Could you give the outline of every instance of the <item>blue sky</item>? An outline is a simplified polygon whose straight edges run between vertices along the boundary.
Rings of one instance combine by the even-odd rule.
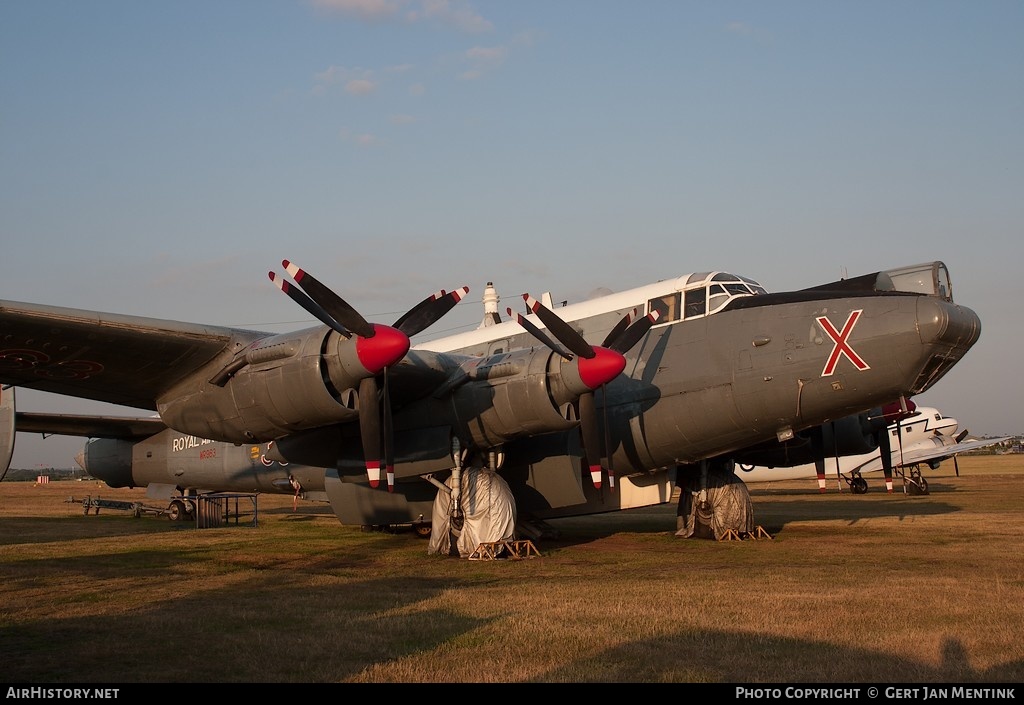
[[[507,305],[522,291],[577,301],[599,286],[619,290],[693,271],[721,269],[748,276],[775,292],[938,258],[950,267],[956,299],[983,318],[982,339],[956,369],[916,402],[936,406],[978,434],[1024,433],[1020,359],[1024,197],[1024,3],[1013,1],[790,2],[329,0],[177,0],[173,2],[9,0],[0,4],[0,226],[4,267],[0,298],[276,331],[310,325],[310,318],[274,287],[265,275],[286,257],[306,267],[369,317],[388,323],[435,289],[470,286],[468,301],[430,330],[435,334],[476,325],[484,284],[493,280]],[[69,466],[82,440],[17,434],[14,467]],[[18,407],[32,411],[133,413],[129,410],[21,392]]]

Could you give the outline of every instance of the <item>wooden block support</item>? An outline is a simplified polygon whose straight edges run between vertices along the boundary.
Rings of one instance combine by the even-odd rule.
[[[759,525],[751,532],[741,534],[734,529],[727,529],[723,536],[718,539],[719,541],[738,540],[746,540],[744,539],[758,540],[764,538],[773,539],[773,537]]]
[[[485,542],[478,545],[468,558],[470,560],[523,559],[541,555],[531,540],[504,540],[495,542]]]

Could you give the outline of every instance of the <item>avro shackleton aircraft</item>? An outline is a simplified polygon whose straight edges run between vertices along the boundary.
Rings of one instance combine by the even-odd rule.
[[[779,466],[830,455],[852,455],[876,448],[894,408],[906,410],[908,398],[932,387],[979,340],[980,320],[973,311],[954,302],[948,270],[941,261],[898,268],[790,292],[770,293],[752,280],[723,272],[696,273],[554,309],[524,294],[525,311],[470,332],[411,346],[409,337],[423,331],[451,309],[468,290],[432,295],[391,326],[370,323],[325,285],[286,260],[291,282],[271,271],[271,281],[323,324],[278,334],[0,300],[0,383],[156,411],[158,420],[26,416],[16,429],[65,433],[88,423],[88,467],[102,454],[112,487],[158,482],[184,488],[254,491],[315,487],[318,472],[334,512],[346,525],[441,524],[456,533],[470,516],[468,497],[475,477],[499,478],[508,491],[477,495],[472,502],[492,501],[491,513],[540,519],[610,511],[669,502],[678,470],[722,462]],[[229,453],[207,441],[223,441],[248,454],[252,470],[239,471]]]
[[[886,430],[890,452],[890,464],[884,463],[880,446],[870,452],[851,456],[826,458],[826,463],[814,462],[788,467],[770,467],[741,464],[737,465],[738,474],[744,482],[766,482],[817,477],[819,491],[826,492],[826,472],[831,462],[841,488],[844,483],[855,495],[868,492],[868,484],[863,474],[885,470],[886,491],[893,492],[893,474],[902,477],[904,494],[928,494],[928,483],[921,470],[922,464],[936,470],[943,461],[952,458],[957,476],[959,472],[956,456],[961,453],[988,447],[1007,441],[1012,437],[988,438],[964,441],[969,433],[966,429],[958,433],[959,423],[956,419],[945,416],[934,407],[918,407],[910,400],[907,414],[890,424]]]

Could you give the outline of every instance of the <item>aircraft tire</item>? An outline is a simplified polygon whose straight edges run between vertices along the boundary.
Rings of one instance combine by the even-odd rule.
[[[910,482],[908,488],[908,494],[915,495],[923,495],[928,494],[928,488],[927,481],[922,477],[920,477],[915,480]]]
[[[168,507],[168,516],[171,521],[183,521],[188,517],[188,512],[184,502],[177,500],[173,500]]]
[[[432,526],[430,523],[420,523],[418,524],[414,524],[413,528],[415,535],[419,538],[427,539],[431,536]]]
[[[862,478],[857,478],[851,481],[851,489],[854,494],[865,494],[868,490],[868,486],[866,481]]]

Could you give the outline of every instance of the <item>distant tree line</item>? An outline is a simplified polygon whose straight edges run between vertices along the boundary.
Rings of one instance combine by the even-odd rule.
[[[80,468],[50,468],[20,469],[10,468],[3,481],[18,482],[35,482],[40,475],[47,475],[51,481],[88,479],[90,477]],[[961,453],[963,455],[986,455],[1024,452],[1024,437],[1018,436],[1001,443],[991,446]]]
[[[81,468],[48,468],[20,469],[10,468],[4,478],[4,482],[35,482],[39,476],[43,475],[48,476],[51,481],[87,479],[88,475]]]

